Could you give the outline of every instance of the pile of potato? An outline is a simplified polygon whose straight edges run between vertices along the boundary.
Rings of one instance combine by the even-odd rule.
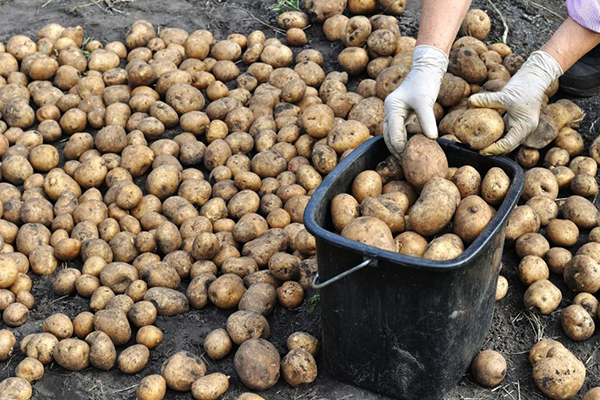
[[[117,368],[128,375],[143,371],[164,335],[154,324],[158,316],[171,316],[212,305],[232,312],[225,326],[207,335],[203,350],[216,361],[235,351],[232,362],[242,382],[251,390],[266,390],[282,377],[292,388],[316,380],[319,340],[302,331],[289,336],[284,358],[270,342],[269,316],[277,305],[291,309],[301,304],[317,270],[315,238],[303,228],[303,212],[313,192],[344,157],[371,137],[382,134],[383,102],[409,72],[415,39],[401,35],[396,17],[372,13],[401,14],[404,0],[306,0],[306,13],[295,11],[282,14],[278,22],[290,46],[305,46],[308,23],[322,23],[327,38],[347,45],[338,58],[342,72],[322,70],[323,54],[310,48],[298,52],[259,31],[216,40],[208,30],[156,29],[149,21],[134,21],[124,42],[85,41],[83,28],[50,24],[39,30],[36,40],[19,34],[0,44],[0,306],[6,327],[25,325],[36,302],[30,291],[38,275],[51,277],[54,294],[88,297],[90,307],[73,318],[57,313],[43,321],[42,331],[18,338],[8,329],[0,330],[0,361],[12,357],[16,345],[27,357],[16,366],[15,377],[0,382],[0,397],[27,399],[32,396],[31,384],[43,376],[45,366],[54,362],[68,370]],[[413,135],[402,163],[392,158],[358,176],[351,195],[339,195],[332,204],[335,229],[344,236],[401,253],[439,260],[457,257],[487,225],[511,183],[499,168],[482,175],[472,167],[450,168],[439,145],[423,137],[416,117],[407,125]],[[584,145],[576,130],[584,113],[567,99],[545,106],[538,138],[519,150],[518,161],[527,168],[537,166],[543,146],[556,145],[544,158],[544,166],[529,170],[524,204],[513,211],[506,235],[523,256],[523,281],[532,285],[524,303],[544,313],[558,296],[543,272],[543,263],[564,274],[571,289],[591,293],[600,287],[593,245],[572,258],[568,248],[543,248],[540,226],[546,226],[546,237],[557,246],[569,247],[580,231],[597,225],[588,200],[575,196],[567,201],[558,220],[557,189],[569,188],[577,195],[588,196],[598,191],[593,179],[600,156],[600,142],[594,144],[588,157],[578,157]],[[435,109],[441,134],[481,150],[505,132],[500,112],[468,108],[467,99],[471,93],[499,90],[524,61],[504,44],[483,44],[491,23],[482,10],[471,10],[462,26],[464,36],[456,41]],[[208,368],[199,355],[179,351],[164,361],[160,374],[143,377],[137,392],[140,400],[162,399],[167,389],[191,392],[195,399],[215,399],[227,391],[230,377]],[[598,303],[582,294],[576,309],[565,313],[563,324],[582,337],[579,321],[597,318]],[[367,73],[354,93],[347,88],[349,77]],[[261,400],[259,395],[244,393],[238,400]],[[500,277],[499,299],[509,287]],[[503,379],[501,363],[493,383]],[[600,240],[600,231],[591,231],[590,238]]]
[[[472,166],[467,166],[449,168],[446,156],[440,145],[420,134],[411,137],[402,158],[401,164],[391,156],[377,166],[375,170],[367,170],[358,174],[352,183],[352,195],[344,193],[336,195],[331,202],[332,227],[344,237],[386,250],[412,256],[441,261],[454,259],[462,254],[466,246],[470,245],[488,225],[505,197],[510,186],[510,179],[502,169],[496,167],[487,171],[482,179],[481,174]]]

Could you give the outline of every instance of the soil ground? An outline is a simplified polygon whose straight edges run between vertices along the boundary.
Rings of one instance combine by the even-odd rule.
[[[210,29],[219,40],[234,32],[246,34],[260,28],[270,37],[281,37],[272,27],[276,25],[277,14],[272,9],[276,0],[224,0],[115,1],[115,10],[107,9],[108,1],[60,0],[0,0],[0,41],[5,42],[14,34],[24,34],[34,37],[38,29],[50,22],[84,26],[86,35],[104,41],[123,40],[131,23],[138,19],[147,19],[157,27],[179,27],[187,30]],[[567,289],[558,275],[550,278],[563,292],[564,298],[558,311],[549,316],[538,317],[522,309],[523,287],[517,276],[517,259],[512,250],[505,250],[503,275],[507,277],[510,287],[507,297],[496,305],[492,326],[484,347],[500,351],[508,361],[507,378],[497,389],[491,390],[478,386],[467,374],[444,399],[539,399],[544,398],[534,385],[526,355],[539,336],[557,338],[585,362],[588,372],[586,383],[578,399],[590,388],[600,385],[600,368],[596,349],[600,343],[600,335],[596,334],[586,342],[578,343],[569,340],[561,330],[559,321],[560,311],[571,303],[574,294]],[[203,354],[202,344],[207,332],[224,326],[228,313],[210,307],[170,318],[160,317],[157,324],[165,333],[165,341],[152,352],[149,366],[139,374],[127,376],[117,371],[103,372],[90,368],[78,373],[70,372],[52,364],[42,379],[34,385],[34,399],[135,399],[135,387],[142,377],[159,371],[161,363],[174,352],[184,350],[197,354]],[[540,4],[527,0],[476,0],[473,6],[487,10],[494,24],[488,41],[496,41],[504,32],[499,12],[509,25],[508,44],[517,52],[527,54],[539,48],[559,25],[567,14],[562,0],[545,1]],[[281,381],[276,386],[260,394],[268,400],[309,399],[354,400],[387,398],[338,381],[324,372],[323,363],[319,360],[320,373],[316,383],[294,390]],[[29,322],[15,330],[18,338],[40,330],[42,321],[53,313],[62,312],[72,317],[88,308],[87,301],[78,297],[56,298],[49,287],[50,277],[33,277],[36,302]],[[285,340],[289,334],[302,329],[320,338],[320,305],[306,302],[302,307],[288,311],[279,309],[269,318],[273,342],[281,354],[285,354]],[[325,56],[326,72],[337,68],[337,56],[343,45],[326,41],[319,25],[308,28],[309,47],[319,49]],[[596,124],[600,116],[600,97],[589,99],[572,99],[586,111],[586,118],[580,130],[588,146],[597,134]],[[223,399],[234,399],[245,390],[234,372],[231,356],[217,363],[207,360],[209,371],[220,371],[231,375],[230,389]],[[402,33],[415,36],[418,28],[420,1],[408,0],[407,12],[399,18]],[[14,369],[23,356],[18,350],[13,358],[0,364],[0,379],[14,375]],[[189,399],[192,395],[169,391],[166,399]],[[357,347],[347,351],[361,351],[358,342]]]

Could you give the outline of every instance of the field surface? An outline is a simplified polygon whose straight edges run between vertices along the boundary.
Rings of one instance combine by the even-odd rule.
[[[68,26],[82,25],[86,36],[106,42],[124,40],[129,26],[137,19],[150,20],[156,28],[177,27],[191,32],[197,29],[209,29],[218,41],[235,32],[248,34],[254,30],[263,30],[268,37],[283,37],[273,28],[277,23],[277,12],[273,10],[275,0],[176,0],[160,1],[142,0],[114,1],[88,0],[0,0],[0,41],[5,43],[14,34],[24,34],[34,38],[39,29],[52,21]],[[492,326],[484,347],[501,352],[509,362],[506,380],[494,391],[478,386],[468,373],[453,390],[445,396],[444,400],[507,399],[544,399],[533,383],[527,353],[539,336],[559,339],[584,362],[588,370],[586,383],[578,399],[591,387],[600,386],[600,370],[598,349],[600,334],[583,343],[572,342],[563,334],[559,320],[561,310],[571,304],[574,294],[565,287],[561,277],[552,275],[551,279],[563,292],[563,300],[558,310],[549,316],[536,316],[523,309],[522,298],[525,288],[518,280],[517,259],[512,250],[506,250],[503,260],[503,273],[511,284],[508,295],[496,305]],[[160,317],[156,325],[166,334],[163,343],[151,352],[149,366],[137,375],[125,375],[118,371],[100,372],[92,367],[80,372],[68,372],[55,364],[46,369],[44,377],[34,384],[34,399],[109,400],[134,399],[137,384],[144,376],[160,372],[160,366],[167,357],[181,349],[203,355],[203,340],[210,331],[224,326],[230,313],[210,307],[170,318]],[[503,18],[508,26],[508,43],[516,52],[526,54],[540,48],[567,15],[563,0],[530,1],[526,0],[476,0],[473,6],[487,11],[492,21],[492,31],[487,39],[494,42],[504,35]],[[282,381],[261,395],[269,400],[354,400],[387,398],[338,381],[323,371],[322,360],[317,359],[321,371],[315,384],[293,390]],[[73,317],[88,308],[87,300],[78,297],[56,298],[50,287],[50,277],[34,277],[35,307],[28,322],[14,331],[18,338],[40,330],[43,320],[53,313],[61,312]],[[303,330],[320,338],[320,304],[306,301],[302,307],[292,310],[277,309],[269,318],[272,341],[281,354],[285,354],[285,341],[292,332]],[[337,56],[343,48],[342,43],[331,43],[325,39],[320,24],[307,29],[309,42],[306,48],[316,48],[324,54],[326,73],[338,68]],[[572,99],[586,111],[586,117],[579,131],[588,146],[598,133],[597,122],[600,117],[600,98]],[[245,390],[233,368],[233,355],[216,363],[206,358],[210,372],[221,371],[231,376],[230,389],[222,399],[233,400]],[[416,36],[420,11],[420,1],[408,0],[407,10],[399,19],[401,34]],[[13,358],[0,364],[0,380],[14,375],[14,369],[24,356],[17,351]],[[192,394],[169,391],[165,399],[190,399]],[[361,351],[358,342],[349,352]],[[360,80],[354,80],[348,87],[354,89]],[[167,137],[172,137],[181,132],[172,130]],[[295,54],[302,49],[294,48]]]

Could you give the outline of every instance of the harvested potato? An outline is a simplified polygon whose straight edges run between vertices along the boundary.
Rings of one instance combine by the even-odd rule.
[[[214,360],[221,359],[228,355],[231,350],[232,346],[232,341],[228,333],[225,329],[218,329],[213,331],[208,334],[204,341],[204,348],[208,355]]]
[[[226,392],[229,386],[229,378],[227,375],[220,373],[212,373],[196,380],[192,385],[191,389],[193,397],[198,400],[215,400]]]
[[[312,354],[303,348],[299,347],[292,350],[286,355],[282,361],[281,368],[281,373],[283,378],[290,386],[294,387],[313,382],[317,376],[317,366]]]
[[[460,203],[456,209],[453,220],[453,228],[455,233],[467,244],[473,242],[487,226],[491,220],[494,214],[493,210],[483,199],[476,195],[471,195],[464,198]]]
[[[553,399],[569,399],[575,396],[582,386],[585,380],[586,370],[584,364],[574,355],[562,345],[549,339],[545,339],[546,342],[539,342],[530,350],[530,361],[540,348],[538,347],[544,346],[542,352],[536,355],[533,363],[533,377],[535,382],[538,387],[544,394]]]
[[[179,391],[190,391],[193,383],[195,381],[206,373],[206,366],[203,361],[195,356],[184,351],[181,351],[173,355],[166,360],[161,367],[161,374],[164,378],[168,387],[171,389]]]
[[[541,234],[535,233],[526,233],[518,238],[515,243],[515,247],[517,254],[520,258],[523,258],[530,255],[536,256],[542,258],[546,255],[550,248],[548,241]]]
[[[54,347],[53,356],[54,360],[62,367],[68,370],[77,371],[87,368],[90,362],[89,360],[90,352],[90,346],[86,342],[79,339],[71,338],[62,340]]]
[[[546,237],[554,244],[561,247],[569,247],[576,244],[579,234],[579,230],[576,224],[569,220],[558,219],[554,219],[546,226]]]
[[[506,375],[507,369],[506,359],[498,352],[491,350],[484,350],[477,354],[471,364],[471,372],[478,383],[487,387],[495,387],[503,381]]]
[[[533,255],[528,255],[522,259],[518,267],[519,271],[519,277],[522,283],[529,286],[535,282],[541,280],[547,280],[549,277],[549,270],[547,265],[543,259],[537,256]]]
[[[564,309],[561,315],[561,326],[569,338],[576,341],[584,341],[591,337],[595,329],[595,324],[592,317],[585,308],[580,305],[574,304]]]
[[[21,400],[27,400],[31,398],[33,394],[33,391],[30,383],[25,379],[18,377],[11,377],[3,380],[0,384],[0,392],[2,396],[10,399]]]
[[[460,141],[467,144],[472,148],[476,150],[480,150],[484,149],[501,138],[504,132],[504,123],[501,116],[497,111],[489,109],[469,109],[462,114],[454,123],[453,132]]]
[[[234,358],[234,366],[238,375],[246,387],[253,390],[265,390],[273,386],[279,378],[280,374],[280,357],[275,347],[269,342],[263,339],[251,339],[244,342],[237,351]]]
[[[164,398],[167,388],[165,379],[161,375],[156,374],[152,375],[149,375],[143,378],[140,382],[137,389],[137,398],[140,400],[159,400]]]
[[[542,314],[547,315],[554,311],[558,306],[562,298],[562,294],[558,288],[553,284],[550,281],[542,279],[535,282],[526,290],[524,297],[524,304],[526,308],[532,308]]]
[[[148,362],[150,353],[148,348],[141,344],[136,344],[138,345],[133,345],[127,348],[120,353],[117,360],[119,370],[124,373],[129,374],[133,374],[137,373],[146,367]]]

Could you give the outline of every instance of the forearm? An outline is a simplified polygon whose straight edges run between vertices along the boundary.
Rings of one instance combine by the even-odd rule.
[[[569,16],[558,29],[547,43],[543,46],[541,50],[548,52],[553,58],[557,60],[563,71],[567,70],[584,55],[593,48],[600,43],[600,34],[592,31],[579,24]]]
[[[420,27],[417,39],[417,45],[427,45],[436,47],[448,54],[459,29],[472,1],[470,0],[423,0]]]

